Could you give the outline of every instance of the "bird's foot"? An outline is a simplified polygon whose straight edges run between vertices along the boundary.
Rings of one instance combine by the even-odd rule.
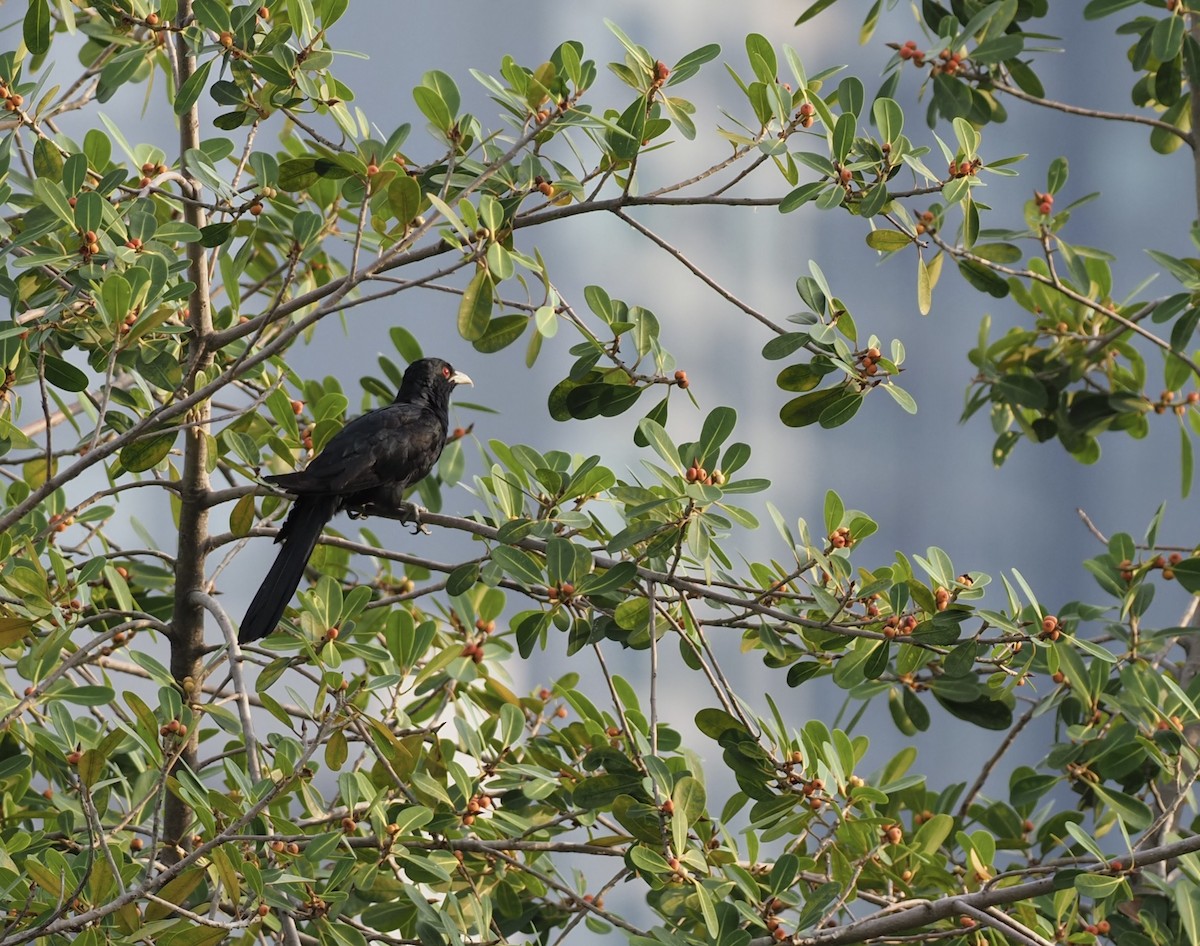
[[[397,507],[398,518],[401,523],[414,526],[412,534],[429,534],[429,529],[422,521],[422,516],[427,510],[415,503],[404,502]]]

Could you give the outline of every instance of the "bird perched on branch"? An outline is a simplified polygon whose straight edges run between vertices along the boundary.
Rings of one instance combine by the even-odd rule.
[[[275,541],[283,546],[251,603],[240,625],[239,642],[245,644],[274,632],[303,575],[307,563],[326,523],[339,511],[370,507],[401,510],[404,491],[427,475],[440,456],[447,440],[449,399],[455,386],[474,382],[442,359],[424,358],[409,364],[394,402],[350,420],[302,471],[264,477],[267,481],[297,497]]]

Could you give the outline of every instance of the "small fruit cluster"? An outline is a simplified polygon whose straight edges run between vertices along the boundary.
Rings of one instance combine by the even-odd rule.
[[[699,483],[703,485],[724,485],[727,477],[719,470],[708,471],[700,466],[700,460],[694,458],[692,464],[686,472],[685,477],[688,483]]]
[[[936,230],[933,225],[936,218],[935,213],[929,209],[921,213],[917,224],[915,228],[915,233],[919,235]]]
[[[101,248],[98,242],[98,235],[95,231],[87,230],[80,233],[81,241],[79,252],[86,263],[92,256],[101,253]]]
[[[562,582],[547,587],[547,596],[550,601],[568,601],[575,593],[575,586],[569,582]]]
[[[911,61],[918,66],[923,66],[925,63],[925,53],[918,48],[916,41],[911,39],[906,41],[898,50],[898,55],[902,60]]]
[[[1056,616],[1051,614],[1044,617],[1041,623],[1041,630],[1038,636],[1043,641],[1048,640],[1052,642],[1057,642],[1060,638],[1062,633],[1061,624]]]
[[[300,852],[299,844],[295,842],[284,842],[281,840],[274,840],[269,845],[272,851],[277,854],[286,853],[290,855],[298,855]]]
[[[888,844],[899,844],[903,838],[903,830],[900,824],[894,823],[890,823],[882,828],[881,833],[881,842]]]
[[[1177,416],[1183,416],[1187,406],[1194,406],[1200,402],[1200,392],[1194,391],[1188,393],[1185,398],[1185,403],[1175,404],[1176,392],[1168,390],[1161,391],[1159,400],[1153,404],[1153,409],[1156,414],[1164,414],[1169,406]]]
[[[1053,211],[1054,198],[1053,194],[1046,192],[1040,192],[1034,191],[1034,201],[1040,214],[1047,217]]]
[[[481,618],[476,620],[475,627],[481,636],[476,639],[468,640],[464,646],[461,655],[470,658],[477,664],[481,663],[485,657],[484,646],[487,637],[495,631],[495,621],[485,621]]]
[[[788,938],[788,934],[782,925],[777,913],[785,908],[786,904],[780,898],[773,898],[763,904],[763,922],[775,941],[780,942]]]
[[[551,199],[556,195],[556,190],[553,184],[545,180],[541,175],[536,175],[533,180],[534,187],[547,199]]]
[[[172,719],[160,728],[160,736],[167,737],[173,737],[178,740],[183,740],[187,737],[188,731],[188,727],[183,723],[177,719]]]
[[[898,636],[907,636],[912,634],[918,623],[916,616],[909,614],[901,616],[893,614],[885,619],[882,633],[888,638],[894,638]]]
[[[48,527],[53,531],[57,533],[61,533],[74,523],[74,517],[63,514],[57,514],[51,516],[48,522]]]
[[[838,549],[843,548],[849,548],[853,547],[855,540],[849,528],[845,526],[841,526],[832,531],[828,536],[831,546]]]
[[[1162,569],[1162,576],[1164,580],[1173,580],[1175,576],[1175,566],[1184,559],[1180,552],[1172,552],[1165,559],[1162,555],[1158,555],[1149,562],[1149,569]],[[1130,559],[1124,559],[1118,565],[1121,579],[1128,584],[1134,580],[1136,566]]]
[[[686,372],[682,370],[676,370],[673,377],[674,379],[674,384],[678,385],[681,389],[686,389],[691,385]]]
[[[1094,924],[1085,924],[1083,927],[1084,932],[1094,935],[1106,935],[1111,931],[1111,926],[1108,920],[1103,919]]]
[[[948,166],[948,174],[951,179],[955,179],[975,176],[984,163],[980,158],[976,157],[971,159],[964,159],[960,161],[955,160],[951,160]]]
[[[927,60],[927,53],[919,48],[916,41],[910,39],[896,49],[901,60],[910,61],[919,68],[925,66],[928,60],[931,64],[930,75],[944,74],[950,76],[956,75],[963,71],[967,58],[965,54],[959,51],[945,48],[938,52],[936,59],[931,57]]]
[[[862,371],[866,376],[871,377],[875,376],[878,371],[878,362],[881,356],[880,350],[876,347],[872,346],[858,355],[858,362]]]
[[[152,184],[152,177],[166,173],[168,169],[164,164],[160,163],[146,162],[141,167],[141,176],[139,183],[139,188],[147,188]]]
[[[4,106],[6,110],[14,112],[19,110],[23,106],[24,100],[22,95],[10,90],[5,79],[0,78],[0,99],[4,99]]]
[[[940,73],[951,76],[958,74],[962,69],[966,57],[963,53],[946,48],[939,52],[938,57],[941,61],[933,65],[930,71],[933,76]]]
[[[808,128],[814,123],[815,107],[811,102],[803,102],[797,112],[801,127]]]
[[[466,810],[462,817],[463,824],[469,826],[475,823],[476,817],[481,811],[492,808],[493,800],[491,796],[483,793],[476,794],[468,801]]]

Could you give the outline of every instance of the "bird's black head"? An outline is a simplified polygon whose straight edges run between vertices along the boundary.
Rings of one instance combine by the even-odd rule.
[[[405,371],[400,389],[396,397],[396,402],[405,402],[430,401],[443,407],[448,404],[450,394],[454,387],[461,384],[473,385],[472,380],[464,373],[456,370],[446,360],[435,358],[423,358],[411,363]]]

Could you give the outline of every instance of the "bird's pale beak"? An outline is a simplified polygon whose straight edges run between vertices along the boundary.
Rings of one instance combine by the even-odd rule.
[[[468,375],[461,371],[456,371],[450,378],[451,383],[455,385],[466,385],[473,386],[473,381]]]

